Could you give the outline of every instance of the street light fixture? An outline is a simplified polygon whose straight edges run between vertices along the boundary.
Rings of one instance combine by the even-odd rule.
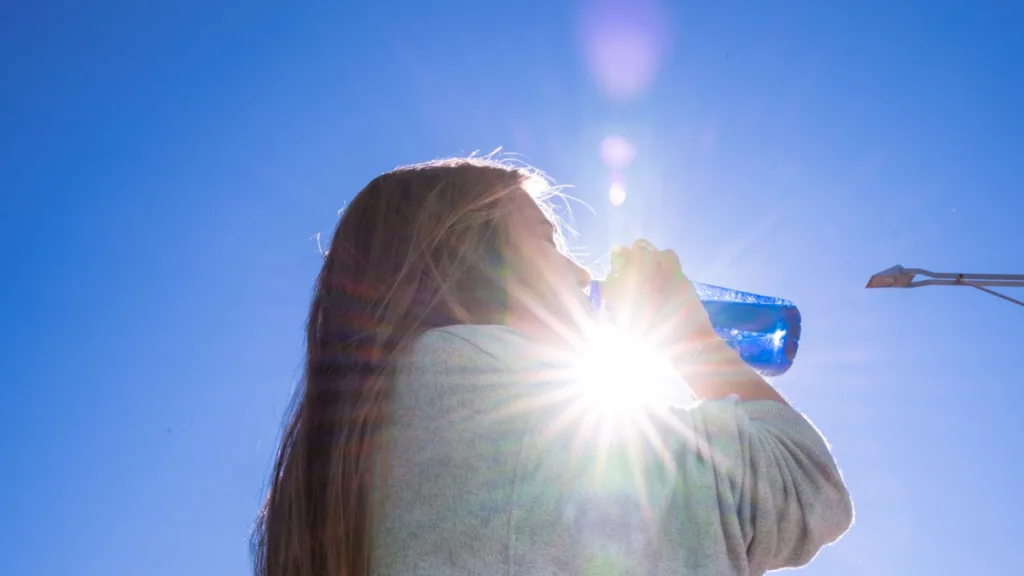
[[[866,288],[913,288],[925,286],[968,286],[998,297],[1024,307],[1024,301],[1018,300],[990,289],[989,287],[1024,287],[1024,275],[992,274],[938,273],[928,271],[923,269],[907,268],[897,265],[877,273],[869,278]],[[919,275],[928,279],[922,280],[915,280]]]

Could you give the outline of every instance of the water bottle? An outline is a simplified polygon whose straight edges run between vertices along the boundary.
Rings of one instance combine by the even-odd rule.
[[[712,326],[720,337],[730,346],[738,351],[743,360],[764,376],[778,376],[783,374],[791,367],[798,349],[801,327],[801,316],[797,307],[790,301],[701,283],[693,282],[693,286],[709,315]],[[590,286],[589,295],[592,308],[596,311],[604,308],[600,281],[593,281]]]

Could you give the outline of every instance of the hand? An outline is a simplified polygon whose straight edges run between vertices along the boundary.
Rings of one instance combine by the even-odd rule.
[[[615,247],[612,253],[612,272],[604,282],[603,293],[615,323],[664,351],[689,385],[696,399],[714,399],[734,395],[745,401],[770,400],[786,404],[785,400],[729,346],[716,334],[693,286],[682,270],[677,257],[671,250],[659,251],[649,241],[639,240],[630,248]]]
[[[610,313],[617,324],[654,345],[668,348],[671,356],[688,350],[694,352],[706,344],[720,341],[698,296],[690,281],[683,272],[677,256],[672,250],[659,250],[647,240],[636,240],[631,248],[615,247],[612,252],[612,271],[605,281],[603,291]]]

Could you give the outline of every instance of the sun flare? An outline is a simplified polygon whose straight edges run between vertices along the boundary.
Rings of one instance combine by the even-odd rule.
[[[573,371],[572,380],[581,401],[587,405],[588,410],[606,418],[617,420],[633,416],[650,409],[685,402],[689,397],[689,390],[665,357],[643,342],[610,326],[602,326],[595,329],[578,358]]]

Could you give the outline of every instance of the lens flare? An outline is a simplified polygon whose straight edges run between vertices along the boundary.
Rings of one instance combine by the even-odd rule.
[[[610,326],[596,326],[587,344],[579,355],[573,375],[573,381],[578,388],[580,399],[599,415],[617,420],[627,419],[643,411],[683,402],[689,399],[689,390],[665,357],[643,342]]]
[[[614,170],[626,168],[632,163],[636,156],[636,148],[631,142],[622,136],[611,135],[604,138],[600,145],[600,154],[603,161],[608,167]]]
[[[669,19],[659,0],[586,0],[582,5],[581,30],[588,63],[595,79],[609,98],[619,101],[632,100],[647,92],[654,84],[669,44],[667,23]]]
[[[616,206],[620,206],[626,201],[626,191],[622,183],[612,183],[609,189],[609,200],[612,205]]]

